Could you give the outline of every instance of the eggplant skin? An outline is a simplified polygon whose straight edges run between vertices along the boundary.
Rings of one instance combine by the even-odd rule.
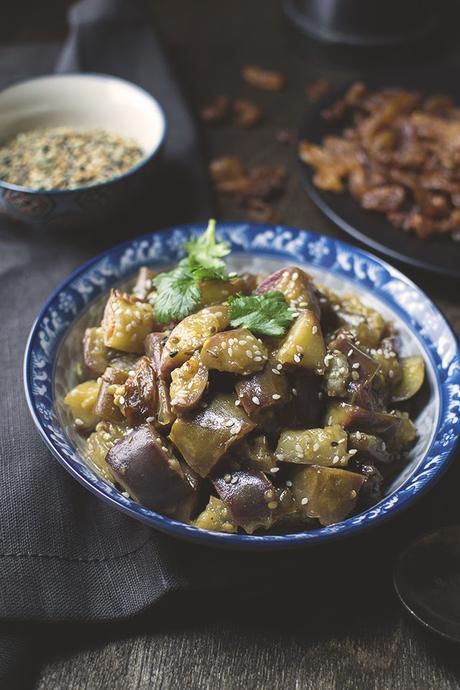
[[[255,470],[238,470],[213,480],[214,486],[220,498],[228,508],[233,522],[243,528],[246,532],[251,533],[260,528],[268,529],[273,522],[274,511],[279,507],[277,490],[263,472]]]
[[[142,425],[126,436],[109,450],[106,460],[116,481],[137,501],[145,507],[173,516],[180,510],[181,504],[185,499],[189,499],[196,489],[185,475],[179,461],[166,446],[164,441],[151,425]]]
[[[252,431],[256,426],[240,407],[235,406],[235,399],[233,395],[217,394],[204,409],[200,408],[176,419],[171,429],[169,438],[182,455],[187,464],[203,478],[207,477],[216,467],[221,459],[232,445]]]

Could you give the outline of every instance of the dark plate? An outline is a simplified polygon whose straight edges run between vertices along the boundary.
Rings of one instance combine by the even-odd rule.
[[[433,238],[422,240],[415,236],[392,226],[382,214],[362,209],[348,192],[340,193],[327,192],[316,188],[313,184],[313,172],[310,167],[300,162],[301,170],[307,192],[320,209],[337,225],[344,231],[371,248],[402,262],[443,275],[456,278],[460,278],[460,244],[447,237]],[[372,90],[388,86],[398,86],[417,89],[427,93],[445,93],[460,103],[460,83],[450,74],[445,74],[440,70],[435,73],[384,76],[365,80]],[[311,109],[302,122],[299,134],[299,140],[304,139],[319,144],[325,135],[336,134],[342,129],[335,123],[329,123],[321,117],[322,110],[344,94],[352,81],[325,96],[321,102]]]

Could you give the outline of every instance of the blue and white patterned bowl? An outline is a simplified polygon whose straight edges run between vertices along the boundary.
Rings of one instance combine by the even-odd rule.
[[[239,223],[218,223],[218,234],[230,243],[233,253],[230,258],[231,268],[270,271],[292,262],[304,267],[320,282],[340,292],[353,291],[371,305],[377,306],[385,316],[395,322],[400,332],[405,353],[421,353],[425,358],[429,391],[428,401],[417,417],[420,439],[410,454],[408,464],[388,488],[385,497],[375,506],[338,524],[312,531],[283,535],[241,535],[206,532],[156,513],[135,503],[102,479],[83,459],[83,441],[73,429],[62,402],[65,392],[76,383],[75,365],[81,358],[81,336],[84,328],[100,316],[108,289],[115,285],[127,285],[139,267],[146,264],[159,267],[174,263],[182,256],[182,245],[192,234],[201,232],[203,227],[196,225],[179,227],[148,234],[107,251],[80,268],[56,290],[40,313],[32,329],[26,349],[24,368],[25,388],[30,410],[36,425],[49,449],[66,469],[92,492],[111,505],[163,532],[193,541],[232,548],[261,549],[281,549],[322,542],[357,533],[396,515],[433,485],[445,469],[453,455],[460,429],[460,354],[457,340],[445,319],[428,297],[400,273],[376,257],[340,241],[310,232],[286,227]]]

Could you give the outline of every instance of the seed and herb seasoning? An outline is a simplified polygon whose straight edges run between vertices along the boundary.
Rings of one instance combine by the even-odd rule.
[[[38,190],[70,189],[106,181],[126,172],[140,161],[144,156],[143,151],[135,141],[101,129],[75,129],[64,127],[37,129],[18,134],[0,145],[0,180]]]

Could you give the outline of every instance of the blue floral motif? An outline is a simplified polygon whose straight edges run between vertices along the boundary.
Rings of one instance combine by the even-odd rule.
[[[86,306],[120,280],[128,277],[146,263],[161,266],[173,263],[183,255],[182,244],[192,235],[203,231],[203,225],[183,226],[146,235],[114,248],[83,266],[52,295],[40,314],[31,332],[26,350],[24,367],[25,385],[30,411],[44,440],[57,459],[81,482],[94,493],[114,506],[162,531],[191,540],[251,549],[291,548],[300,545],[328,540],[372,526],[397,513],[428,488],[446,468],[456,446],[460,428],[460,358],[457,340],[444,318],[431,301],[412,283],[389,265],[369,254],[340,241],[307,231],[284,227],[236,223],[219,223],[218,232],[234,251],[264,256],[283,262],[299,262],[330,271],[337,279],[347,279],[355,285],[357,291],[367,292],[379,299],[403,320],[415,335],[433,369],[439,402],[435,432],[427,450],[414,469],[397,489],[375,506],[338,524],[312,531],[286,535],[231,535],[205,532],[153,512],[125,497],[95,474],[80,456],[63,428],[54,406],[54,385],[53,374],[56,357],[63,336]]]

